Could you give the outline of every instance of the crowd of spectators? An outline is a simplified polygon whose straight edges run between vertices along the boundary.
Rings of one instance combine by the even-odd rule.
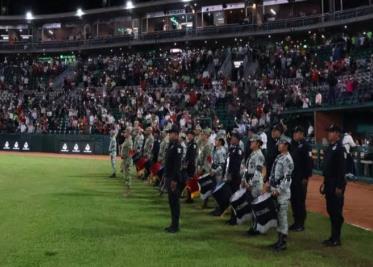
[[[231,45],[218,48],[155,49],[147,51],[143,51],[133,48],[125,52],[118,49],[101,55],[78,55],[73,65],[67,65],[63,60],[56,58],[45,61],[35,58],[20,57],[12,59],[4,58],[0,66],[0,132],[40,133],[62,133],[108,134],[114,123],[124,124],[128,121],[139,120],[156,128],[162,128],[172,121],[178,121],[182,128],[198,124],[204,124],[217,128],[222,127],[222,120],[217,115],[217,105],[226,109],[226,113],[235,119],[235,125],[244,131],[253,127],[264,127],[279,121],[281,112],[287,108],[307,108],[321,106],[326,104],[335,105],[341,97],[351,97],[360,90],[361,84],[371,81],[373,59],[370,55],[373,50],[372,32],[352,36],[344,35],[327,39],[323,34],[309,33],[307,38],[300,40],[288,37],[282,39],[252,40],[246,43],[242,40],[234,40]],[[372,89],[359,96],[358,101],[372,101]],[[358,52],[366,52],[363,57],[358,57]],[[63,83],[55,83],[63,76]]]

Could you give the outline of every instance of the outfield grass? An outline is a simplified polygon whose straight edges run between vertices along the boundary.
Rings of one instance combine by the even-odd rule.
[[[351,266],[373,266],[373,233],[350,226],[345,226],[343,236],[344,246],[336,249],[324,248],[319,243],[329,234],[329,225],[326,218],[316,214],[310,214],[306,233],[291,234],[289,240],[289,249],[281,254],[274,254],[266,247],[275,240],[275,232],[250,239],[243,235],[246,226],[233,227],[225,225],[223,220],[208,216],[206,211],[199,209],[199,203],[188,206],[182,205],[182,231],[176,235],[165,234],[162,229],[169,223],[169,212],[165,196],[160,198],[153,188],[140,182],[135,182],[133,196],[126,199],[122,197],[121,180],[106,178],[110,171],[109,162],[96,160],[76,159],[35,158],[13,155],[0,155],[0,266],[168,266]]]

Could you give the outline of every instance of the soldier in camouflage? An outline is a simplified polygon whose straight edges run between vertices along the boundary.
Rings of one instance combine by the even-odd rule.
[[[242,186],[247,188],[247,189],[251,194],[253,198],[257,198],[262,192],[263,188],[263,184],[265,169],[264,164],[265,166],[265,158],[261,150],[262,141],[259,135],[254,134],[249,138],[250,144],[250,150],[252,151],[245,163],[245,172],[244,176],[242,180]],[[253,217],[252,226],[247,233],[251,236],[259,235],[259,233],[256,229],[255,217],[254,219]]]
[[[162,140],[160,144],[160,148],[158,158],[158,160],[162,166],[164,166],[164,162],[167,149],[169,142],[169,140],[168,135],[166,131],[163,131],[161,134],[161,140]]]
[[[116,176],[116,166],[117,148],[117,143],[116,139],[117,135],[117,131],[113,130],[111,130],[110,134],[110,138],[109,151],[111,163],[112,171],[112,176],[111,174],[110,178],[115,178]]]
[[[276,158],[273,164],[270,177],[269,178],[269,182],[266,183],[266,189],[272,193],[272,195],[276,200],[278,207],[278,225],[277,229],[278,235],[278,241],[271,247],[276,251],[281,251],[286,249],[287,247],[286,241],[288,233],[288,207],[291,195],[290,189],[292,178],[292,173],[294,169],[294,165],[293,160],[289,152],[289,149],[291,141],[287,136],[282,136],[277,143],[280,154]]]
[[[132,181],[130,173],[130,169],[132,165],[132,156],[134,148],[131,134],[132,130],[131,128],[127,128],[124,135],[125,139],[125,140],[122,145],[121,151],[122,165],[123,175],[125,186],[127,190],[124,194],[128,194],[130,189],[132,185]]]
[[[226,156],[225,142],[223,138],[216,138],[215,145],[215,146],[212,153],[212,162],[211,175],[215,177],[217,184],[221,184],[223,177],[223,173],[225,165],[227,154]]]
[[[212,148],[210,144],[209,143],[209,139],[211,132],[211,130],[207,128],[208,129],[204,129],[200,137],[200,143],[198,155],[197,159],[197,163],[198,175],[202,175],[211,173],[212,161]],[[207,197],[204,201],[202,208],[207,208],[208,199]]]
[[[138,126],[135,130],[134,144],[134,148],[136,152],[141,154],[144,142],[144,137],[142,133],[142,129],[139,127]]]
[[[211,146],[208,141],[211,131],[210,129],[204,129],[201,135],[199,140],[200,146],[197,145],[199,149],[197,160],[197,164],[198,172],[199,175],[203,175],[211,172],[212,162],[212,150]]]
[[[147,127],[149,128],[146,128],[145,133],[146,137],[143,149],[143,158],[144,156],[147,160],[145,167],[145,171],[143,179],[145,180],[149,177],[150,173],[150,169],[152,165],[153,149],[154,144],[154,140],[153,131],[151,127]]]

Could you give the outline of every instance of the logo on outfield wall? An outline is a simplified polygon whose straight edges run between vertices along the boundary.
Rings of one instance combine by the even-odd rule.
[[[88,144],[85,146],[84,153],[92,153],[91,148],[89,144]]]
[[[19,150],[19,146],[18,142],[15,142],[14,147],[13,145],[13,150]]]
[[[59,151],[64,152],[69,152],[68,147],[66,143],[65,142],[62,146],[62,149]]]
[[[7,141],[6,141],[3,148],[5,150],[9,150],[10,148],[9,142]]]
[[[75,144],[72,151],[74,153],[80,153],[79,147],[78,144]]]
[[[28,143],[29,142],[25,142],[22,149],[24,151],[29,151],[30,149]]]

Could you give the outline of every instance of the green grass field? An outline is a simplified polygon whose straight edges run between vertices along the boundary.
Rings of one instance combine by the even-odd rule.
[[[35,158],[13,155],[0,155],[0,266],[159,266],[329,266],[373,266],[373,233],[350,226],[345,226],[343,236],[344,246],[336,249],[323,248],[320,243],[329,233],[328,219],[317,214],[310,214],[306,232],[291,234],[289,240],[289,249],[282,254],[275,254],[266,248],[275,238],[275,231],[264,236],[249,238],[244,235],[245,226],[232,227],[224,224],[224,220],[208,216],[208,211],[200,210],[200,203],[182,207],[182,231],[175,235],[165,234],[162,229],[169,224],[169,211],[165,196],[161,198],[153,188],[140,182],[135,182],[133,195],[129,198],[122,197],[122,184],[120,179],[107,179],[110,170],[109,161],[82,159]]]

